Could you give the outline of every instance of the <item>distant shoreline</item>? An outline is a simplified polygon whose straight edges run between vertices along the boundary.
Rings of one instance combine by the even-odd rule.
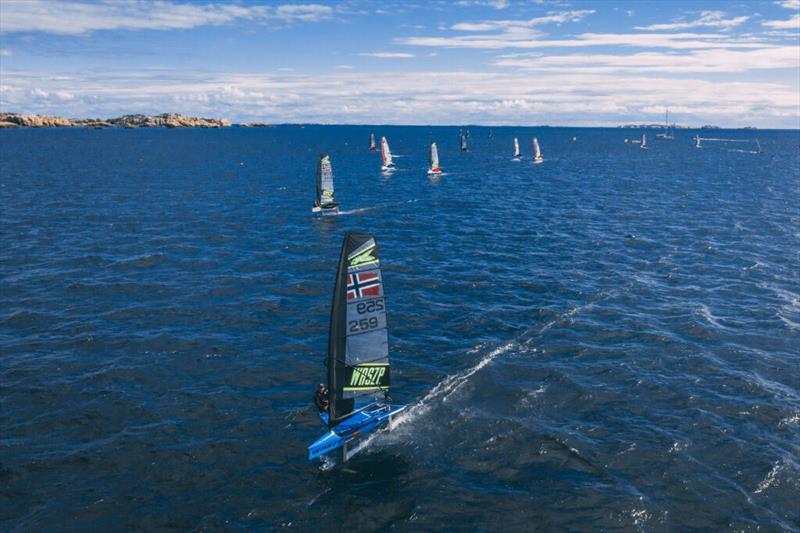
[[[0,112],[0,129],[9,128],[86,128],[94,129],[113,128],[151,128],[155,127],[172,128],[261,128],[321,126],[325,127],[338,126],[369,127],[449,127],[472,128],[562,128],[585,129],[601,128],[606,129],[664,129],[664,124],[650,123],[634,124],[630,123],[606,126],[568,126],[540,124],[536,125],[488,125],[466,124],[374,124],[302,123],[267,123],[263,122],[235,123],[225,118],[203,118],[174,113],[166,113],[155,115],[132,114],[106,119],[93,118],[71,119],[46,115],[11,113]],[[750,126],[724,127],[713,125],[691,126],[674,124],[669,127],[678,130],[698,130],[702,129],[727,130],[796,131],[798,128],[769,128],[763,129]]]

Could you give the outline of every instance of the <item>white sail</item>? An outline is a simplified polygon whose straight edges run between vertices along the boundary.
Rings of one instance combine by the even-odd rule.
[[[757,148],[756,153],[759,154],[763,153],[763,151],[759,141],[757,140],[759,139],[755,139],[756,144]]]
[[[701,139],[699,135],[699,134],[695,136],[695,147],[697,148],[701,148]]]
[[[646,148],[646,134],[643,133],[642,136],[640,146],[642,148]]]
[[[440,164],[439,163],[439,159],[437,146],[435,142],[433,142],[430,147],[430,169],[433,170],[439,169]]]
[[[381,142],[381,153],[384,167],[389,167],[393,165],[392,156],[386,137],[382,135]]]
[[[538,140],[535,136],[533,140],[534,160],[542,160],[542,156]]]
[[[514,157],[520,157],[520,151],[518,139],[515,136],[514,141]]]

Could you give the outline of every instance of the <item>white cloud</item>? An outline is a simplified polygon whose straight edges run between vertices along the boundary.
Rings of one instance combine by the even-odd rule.
[[[775,29],[791,29],[800,31],[800,13],[791,17],[787,20],[773,20],[763,21],[761,25]]]
[[[491,31],[519,31],[537,26],[554,23],[559,24],[567,22],[577,22],[589,15],[596,12],[593,10],[575,10],[571,11],[553,12],[545,16],[537,17],[525,20],[488,20],[474,23],[468,22],[456,23],[449,28],[458,31],[478,32]]]
[[[13,54],[11,50],[9,49],[0,49],[0,57],[11,57]]]
[[[295,21],[314,22],[330,18],[333,13],[332,7],[316,4],[287,4],[278,6],[275,12],[275,17],[287,21]]]
[[[749,19],[748,15],[727,19],[725,17],[725,13],[720,11],[702,11],[699,18],[693,21],[685,22],[677,22],[636,27],[637,30],[658,31],[666,31],[688,29],[699,27],[710,27],[722,29],[729,29],[740,25]]]
[[[369,53],[360,53],[359,55],[364,57],[385,58],[403,58],[401,59],[410,58],[414,58],[415,54],[408,53],[394,52],[373,52]]]
[[[505,34],[473,35],[450,37],[410,37],[401,39],[397,42],[406,45],[435,47],[493,49],[513,48],[526,49],[608,46],[644,47],[675,49],[751,48],[758,48],[764,45],[757,41],[742,38],[733,39],[726,35],[716,34],[676,33],[647,33],[625,34],[603,33],[582,33],[571,39],[550,40],[538,39],[522,36]]]
[[[174,111],[203,116],[218,116],[245,121],[255,120],[341,123],[454,124],[466,122],[489,124],[616,124],[622,122],[660,119],[664,102],[675,102],[671,109],[683,124],[722,121],[722,125],[742,125],[800,127],[800,111],[797,106],[797,88],[784,84],[759,81],[718,83],[684,76],[679,79],[649,73],[535,72],[516,69],[508,72],[376,72],[367,77],[357,72],[245,74],[233,72],[210,74],[206,71],[166,71],[82,73],[55,76],[36,71],[5,71],[1,91],[5,111],[42,112],[65,116],[114,116],[131,112],[152,113]],[[659,109],[658,113],[643,115],[645,109]]]
[[[800,56],[795,46],[769,46],[760,49],[748,50],[731,50],[721,49],[698,51],[687,53],[644,52],[630,55],[591,54],[556,55],[528,54],[513,54],[499,57],[494,64],[502,67],[519,68],[536,71],[596,73],[629,72],[678,73],[728,73],[767,69],[800,69]]]
[[[285,4],[273,8],[263,5],[247,6],[223,3],[200,4],[162,0],[142,0],[134,2],[121,2],[110,0],[101,0],[97,2],[71,2],[63,0],[2,0],[3,15],[0,19],[0,32],[44,32],[57,34],[78,35],[100,30],[170,30],[230,24],[235,22],[250,21],[262,23],[272,20],[283,22],[301,21],[311,22],[329,18],[333,12],[331,7],[315,4]]]
[[[800,11],[800,0],[783,0],[781,1],[775,2],[776,4],[788,9],[799,9]]]

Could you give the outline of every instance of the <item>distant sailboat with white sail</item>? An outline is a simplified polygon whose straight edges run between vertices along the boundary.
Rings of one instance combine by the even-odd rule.
[[[700,134],[696,134],[695,139],[695,148],[701,148],[701,139],[699,135]]]
[[[385,136],[382,136],[381,139],[382,171],[389,172],[395,170],[391,153],[388,142]]]
[[[376,145],[376,142],[374,133],[370,133],[370,151],[377,151],[378,149]]]
[[[427,174],[441,174],[442,170],[440,167],[438,151],[436,143],[432,142],[430,146],[430,167]]]
[[[316,182],[316,199],[312,208],[312,212],[324,215],[333,215],[338,214],[339,210],[338,203],[335,202],[334,195],[333,175],[331,161],[329,155],[322,155],[318,163]]]
[[[514,137],[514,153],[512,159],[512,161],[520,161],[521,159],[520,149],[519,145],[518,138]]]
[[[640,148],[643,149],[647,149],[646,136],[645,132],[644,134],[643,132],[640,143]]]
[[[465,152],[468,151],[467,139],[466,135],[462,134],[460,136],[460,149]]]
[[[674,140],[674,133],[670,130],[669,123],[669,110],[667,107],[665,117],[665,132],[661,133],[655,135],[656,140]]]
[[[539,163],[543,162],[543,156],[542,156],[538,140],[535,136],[532,142],[534,154],[533,163]]]

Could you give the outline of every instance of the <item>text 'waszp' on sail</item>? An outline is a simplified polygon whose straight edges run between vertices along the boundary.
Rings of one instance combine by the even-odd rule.
[[[331,161],[329,155],[321,155],[317,166],[316,185],[316,198],[312,210],[313,213],[319,213],[323,215],[334,215],[338,213],[339,209],[334,197],[334,192],[333,175]]]
[[[309,460],[341,449],[343,460],[348,460],[364,446],[363,436],[388,424],[391,429],[392,417],[404,410],[406,406],[393,406],[384,399],[391,383],[390,372],[386,310],[378,245],[372,235],[363,233],[347,233],[344,239],[338,267],[330,319],[327,362],[328,370],[328,409],[320,412],[320,416],[331,430],[308,447]]]

